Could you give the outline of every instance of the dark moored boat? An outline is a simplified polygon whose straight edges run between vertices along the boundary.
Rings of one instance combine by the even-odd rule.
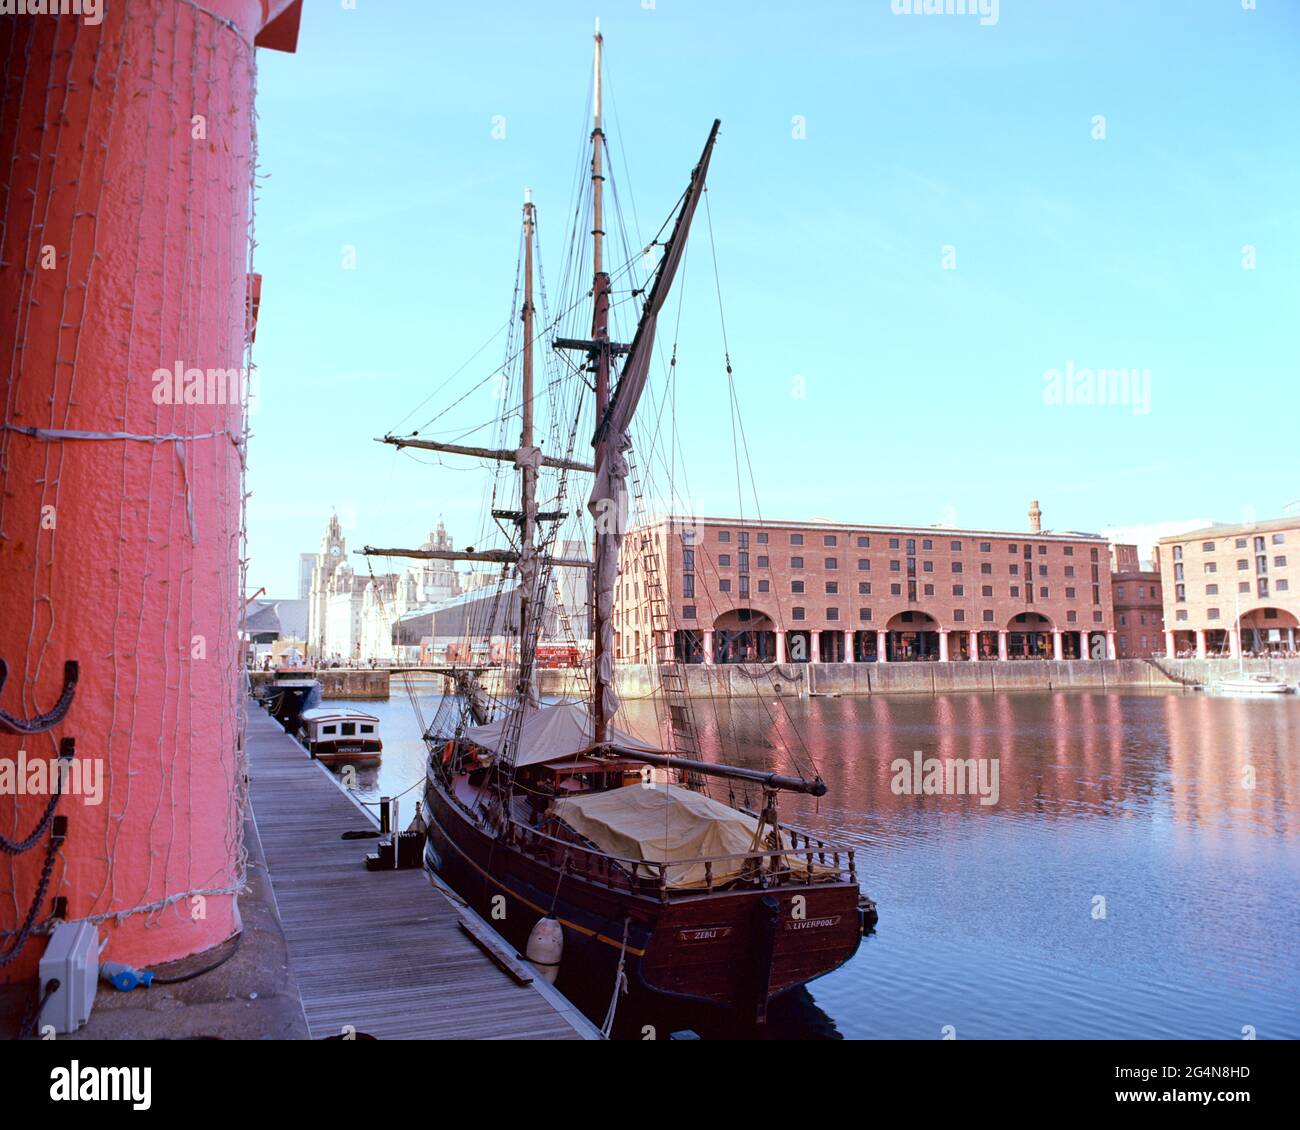
[[[669,720],[663,741],[646,743],[615,726],[613,596],[618,580],[624,522],[600,520],[602,514],[621,513],[627,490],[631,422],[646,383],[658,317],[680,264],[717,136],[716,120],[682,199],[648,284],[629,293],[641,306],[630,345],[617,345],[610,337],[611,275],[604,267],[603,199],[605,143],[601,122],[601,38],[597,30],[590,188],[594,274],[590,339],[560,337],[554,324],[539,329],[554,351],[576,351],[583,360],[560,371],[547,390],[555,401],[565,380],[579,402],[594,388],[594,464],[574,460],[572,423],[565,456],[544,455],[534,436],[533,299],[534,209],[530,198],[524,204],[519,402],[502,415],[522,419],[518,448],[490,449],[412,436],[386,436],[383,442],[491,460],[517,471],[518,509],[491,512],[501,529],[514,528],[506,548],[462,551],[364,548],[367,555],[468,560],[498,564],[517,578],[511,622],[519,636],[507,695],[495,701],[469,669],[457,672],[459,694],[448,697],[425,735],[430,755],[421,815],[427,832],[426,862],[543,968],[559,965],[567,980],[611,1001],[604,1030],[611,1030],[622,971],[634,992],[719,1008],[762,1023],[774,998],[840,966],[853,955],[875,907],[859,893],[853,850],[826,844],[778,820],[777,797],[784,790],[819,796],[827,790],[819,776],[794,776],[705,762],[697,754],[669,631],[653,632]],[[590,699],[542,706],[537,690],[538,642],[550,600],[561,595],[551,576],[555,569],[590,569],[593,650]],[[562,507],[569,472],[594,475],[586,510],[594,516],[594,561],[574,560],[554,551],[564,511],[539,509],[539,475],[550,474],[544,497]],[[499,470],[494,498],[515,488]],[[734,797],[751,788],[758,799],[751,807]],[[553,421],[549,452],[565,441]]]
[[[834,847],[782,824],[777,841],[776,790],[790,788],[821,795],[825,786],[772,774],[694,762],[651,750],[628,735],[613,732],[607,745],[594,745],[585,706],[563,703],[531,712],[521,726],[513,766],[506,767],[494,747],[510,722],[467,728],[431,759],[423,813],[428,833],[427,859],[455,888],[489,914],[504,894],[504,930],[521,949],[528,929],[549,913],[564,927],[564,959],[609,990],[621,955],[630,985],[644,992],[732,1009],[761,1023],[772,998],[841,966],[856,951],[863,928],[874,921],[874,908],[859,894],[853,850]],[[761,787],[770,803],[758,815],[737,809],[673,781],[679,770],[749,781]],[[733,849],[665,853],[656,841],[667,820],[681,839]],[[596,841],[609,841],[612,831],[628,847],[611,852]],[[646,781],[651,764],[667,779]]]
[[[319,705],[322,700],[321,684],[314,678],[304,677],[299,673],[278,675],[271,683],[267,684],[262,694],[262,701],[268,711],[285,730],[292,734],[299,730],[301,713]]]

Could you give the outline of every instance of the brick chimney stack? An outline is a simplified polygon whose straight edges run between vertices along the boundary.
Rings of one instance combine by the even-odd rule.
[[[1041,532],[1041,519],[1042,513],[1037,500],[1032,500],[1028,512],[1030,532],[1035,533]]]

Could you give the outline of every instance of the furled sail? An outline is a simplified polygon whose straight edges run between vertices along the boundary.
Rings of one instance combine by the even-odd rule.
[[[754,871],[756,865],[769,869],[779,851],[778,865],[809,881],[838,880],[839,867],[819,859],[811,849],[795,850],[789,833],[781,830],[779,847],[775,832],[755,817],[698,792],[675,785],[638,785],[558,799],[554,808],[558,817],[602,850],[622,860],[643,860],[650,864],[678,864],[664,868],[635,865],[639,877],[655,880],[662,869],[667,887],[678,889],[724,885]]]
[[[603,419],[597,423],[596,442],[604,441],[604,455],[597,468],[588,508],[593,517],[598,551],[593,585],[599,639],[597,649],[597,688],[603,688],[603,717],[613,718],[620,704],[614,689],[613,605],[625,524],[624,501],[629,467],[624,454],[632,447],[628,430],[646,383],[653,351],[658,313],[662,309],[684,253],[691,221],[704,189],[707,169],[720,124],[715,120],[698,164],[694,169],[671,235],[666,244],[623,367],[621,377]]]

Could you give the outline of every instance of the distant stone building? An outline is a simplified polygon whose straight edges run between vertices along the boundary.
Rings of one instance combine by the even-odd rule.
[[[328,660],[389,662],[401,657],[393,644],[394,625],[405,615],[440,603],[460,593],[460,579],[451,562],[435,559],[417,561],[403,573],[357,573],[346,560],[346,544],[337,515],[332,515],[313,565],[308,600],[308,646],[311,657]],[[454,547],[441,521],[420,548],[450,551]]]
[[[329,658],[327,622],[328,600],[335,572],[343,565],[346,545],[338,518],[336,514],[330,517],[312,572],[309,593],[308,654],[315,658]]]
[[[483,588],[494,588],[498,582],[498,572],[488,572],[480,571],[465,574],[463,578],[464,591],[473,591]]]
[[[1138,546],[1131,544],[1111,544],[1110,549],[1111,587],[1115,620],[1118,658],[1141,658],[1165,654],[1165,646],[1161,575],[1154,562],[1141,560]]]
[[[358,657],[363,660],[391,661],[395,658],[392,643],[392,626],[399,615],[398,595],[404,578],[398,574],[384,574],[371,581],[367,576],[360,603]]]
[[[401,580],[400,593],[402,612],[434,603],[459,594],[462,590],[460,577],[449,560],[430,559],[415,561],[406,571]],[[448,536],[443,522],[439,521],[435,530],[430,532],[429,538],[418,547],[423,550],[453,551],[454,547],[452,539]]]
[[[364,658],[361,652],[362,625],[361,620],[362,605],[369,578],[360,579],[349,565],[343,564],[332,572],[325,595],[325,618],[321,657],[328,659],[357,660]]]
[[[501,584],[477,584],[458,594],[423,608],[406,611],[396,620],[393,629],[394,652],[407,661],[436,662],[463,661],[473,656],[483,661],[500,662],[517,654],[520,613],[518,583],[511,579]],[[541,614],[540,641],[582,643],[581,636],[570,642],[561,634],[554,597],[546,602]]]
[[[1217,524],[1176,536],[1159,539],[1159,567],[1164,579],[1163,591],[1166,650],[1169,655],[1237,655],[1239,641],[1247,653],[1295,654],[1300,641],[1300,591],[1291,587],[1300,558],[1300,518],[1289,518],[1253,523]]]
[[[398,578],[396,574],[386,574],[373,578],[368,574],[358,575],[346,560],[346,544],[337,515],[331,515],[313,571],[308,602],[308,654],[315,659],[363,660],[372,657],[365,652],[365,641],[375,637],[366,631],[362,616],[367,608],[379,604],[387,592],[390,605]],[[376,591],[368,593],[372,585],[377,586]]]

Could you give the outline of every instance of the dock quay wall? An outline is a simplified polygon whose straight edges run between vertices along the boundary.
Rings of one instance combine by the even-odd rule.
[[[317,677],[322,683],[322,699],[388,699],[390,691],[390,680],[387,671],[347,670],[326,670],[318,672]]]
[[[1026,690],[1203,687],[1238,673],[1235,659],[1123,659],[1115,660],[917,663],[889,663],[684,665],[686,692],[694,698],[841,695],[902,694]],[[658,670],[652,665],[620,665],[615,669],[619,693],[631,697],[652,694],[658,685]],[[1300,681],[1299,659],[1246,660],[1245,671],[1266,673],[1294,684]]]
[[[326,669],[302,676],[315,678],[321,682],[323,699],[387,699],[391,690],[388,669],[375,670],[359,669]],[[262,686],[274,679],[274,672],[250,672],[251,689],[255,692]]]

